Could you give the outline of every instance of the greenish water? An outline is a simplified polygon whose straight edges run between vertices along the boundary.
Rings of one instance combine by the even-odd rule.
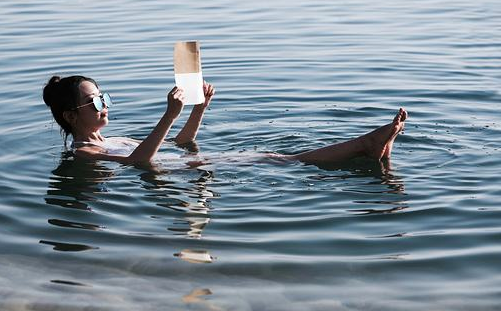
[[[4,1],[0,3],[1,68],[0,83],[0,308],[6,310],[499,310],[501,277],[498,266],[501,256],[500,159],[501,6],[495,1],[349,1],[243,2],[223,1],[176,3],[171,1]],[[167,141],[156,161],[156,171],[104,162],[85,163],[65,154],[58,128],[41,98],[42,87],[53,74],[83,74],[93,77],[115,100],[105,135],[144,138],[165,110],[167,92],[173,85],[172,51],[175,40],[201,41],[204,77],[218,88],[198,137],[199,156],[212,158],[210,163],[192,170],[171,156],[186,153]],[[349,139],[390,121],[401,105],[410,112],[405,132],[397,138],[390,166],[362,159],[329,167],[255,162],[246,159],[264,151],[291,153]],[[189,106],[173,129],[176,134],[189,112]]]

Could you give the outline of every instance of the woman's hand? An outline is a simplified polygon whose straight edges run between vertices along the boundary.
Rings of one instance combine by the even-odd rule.
[[[166,114],[169,118],[173,120],[177,118],[180,114],[184,106],[185,99],[184,92],[184,91],[176,86],[168,93],[168,105],[167,109]]]
[[[205,81],[204,80],[203,88],[205,100],[203,104],[202,103],[203,108],[204,108],[208,107],[215,93],[215,90],[212,84],[210,84]]]
[[[215,93],[214,87],[210,84],[204,81],[203,88],[205,98],[204,102],[200,104],[194,105],[191,113],[186,123],[174,140],[177,142],[175,143],[182,144],[195,141],[198,131],[200,127],[205,110],[209,105]]]

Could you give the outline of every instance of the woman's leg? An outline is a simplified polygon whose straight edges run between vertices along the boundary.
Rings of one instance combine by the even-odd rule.
[[[298,160],[307,163],[319,163],[338,162],[362,156],[364,156],[378,160],[385,158],[390,158],[394,140],[398,134],[404,127],[404,122],[407,118],[407,112],[401,108],[395,117],[393,122],[379,128],[367,134],[348,141],[293,155],[270,155],[270,158],[281,159]]]

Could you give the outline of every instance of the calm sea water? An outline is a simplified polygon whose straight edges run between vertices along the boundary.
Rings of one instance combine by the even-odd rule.
[[[422,1],[204,1],[17,1],[0,1],[0,115],[0,309],[7,310],[501,310],[501,200],[500,196],[501,6],[497,0],[463,1],[428,0]],[[204,77],[216,86],[217,93],[198,136],[199,155],[214,157],[211,163],[192,170],[168,155],[187,153],[167,141],[153,170],[104,162],[84,163],[65,154],[61,135],[41,97],[42,86],[54,74],[83,74],[93,77],[116,100],[104,135],[145,138],[166,108],[166,94],[174,84],[172,61],[173,43],[179,40],[201,41]],[[291,153],[349,139],[390,121],[401,105],[410,112],[405,132],[397,138],[390,166],[359,159],[331,167],[291,164],[256,163],[245,160],[257,153],[271,151]],[[172,131],[176,133],[189,113],[188,106]]]

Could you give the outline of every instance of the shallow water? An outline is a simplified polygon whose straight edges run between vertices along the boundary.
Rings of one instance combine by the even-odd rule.
[[[501,255],[500,156],[501,8],[497,1],[353,1],[341,3],[318,1],[222,1],[180,3],[157,1],[6,1],[0,3],[0,37],[2,41],[0,87],[1,136],[0,171],[0,307],[4,310],[420,310],[499,310],[501,277],[498,266]],[[94,77],[115,101],[105,135],[144,138],[165,110],[165,97],[174,82],[172,51],[175,40],[201,40],[204,77],[216,86],[217,93],[198,136],[198,157],[213,158],[205,165],[192,169],[169,155],[195,156],[167,141],[153,170],[104,162],[90,163],[77,161],[65,153],[59,132],[40,96],[44,83],[54,74],[82,74]],[[329,167],[248,161],[261,152],[293,153],[349,139],[390,121],[400,105],[408,109],[410,117],[405,132],[396,139],[391,164],[357,160]],[[176,133],[189,113],[188,106],[172,131]]]

